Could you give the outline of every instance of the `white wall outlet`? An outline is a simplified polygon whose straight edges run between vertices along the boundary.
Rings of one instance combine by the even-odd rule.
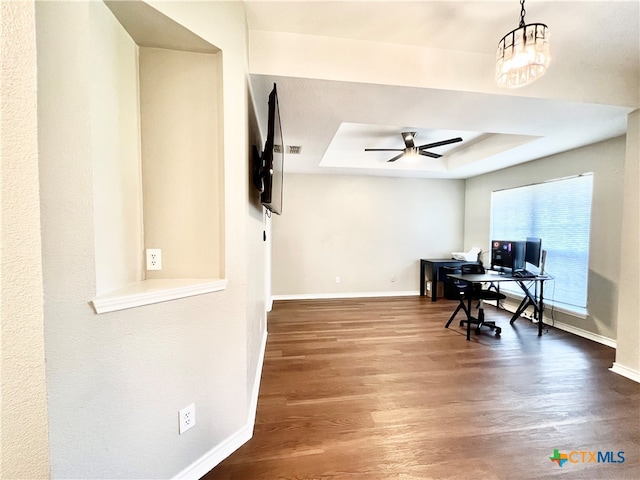
[[[196,422],[195,409],[195,404],[193,403],[182,409],[179,412],[179,434],[182,434],[191,428],[195,426]]]
[[[396,280],[396,276],[394,275],[393,274],[390,278],[390,282],[395,282]]]
[[[341,279],[340,276],[336,276],[335,278],[335,282],[336,284],[340,284]]]
[[[161,249],[155,249],[148,248],[146,251],[146,270],[162,270],[162,260]]]

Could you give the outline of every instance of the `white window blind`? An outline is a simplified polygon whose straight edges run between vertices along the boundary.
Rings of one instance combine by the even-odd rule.
[[[510,189],[492,192],[491,215],[491,240],[525,240],[528,236],[542,238],[542,249],[547,251],[545,271],[555,279],[553,294],[553,303],[569,307],[586,308],[591,210],[593,182],[593,174],[586,174],[576,177],[568,178]],[[505,290],[510,290],[505,283]],[[537,271],[529,266],[530,270]]]

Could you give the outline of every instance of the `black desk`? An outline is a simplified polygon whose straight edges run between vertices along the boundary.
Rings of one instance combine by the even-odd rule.
[[[441,271],[442,267],[449,266],[456,266],[475,262],[454,260],[450,258],[448,259],[420,259],[420,296],[426,296],[426,282],[427,280],[431,282],[431,301],[433,302],[437,301],[437,296],[438,282],[446,280]]]
[[[491,282],[495,283],[506,282],[515,282],[521,289],[526,294],[510,320],[510,324],[514,323],[529,306],[534,306],[534,315],[538,321],[538,336],[542,336],[544,306],[543,295],[543,290],[544,282],[551,277],[541,275],[529,278],[515,277],[510,275],[489,273],[483,274],[449,274],[449,277],[469,283],[486,283]],[[537,292],[532,293],[530,288],[525,283],[532,283],[537,286],[539,285],[539,295],[536,295]]]

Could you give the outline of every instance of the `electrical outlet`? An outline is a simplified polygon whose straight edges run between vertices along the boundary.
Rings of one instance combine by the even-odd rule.
[[[396,280],[396,276],[394,275],[393,274],[390,278],[390,282],[395,282]]]
[[[335,282],[336,284],[340,284],[341,280],[340,276],[336,276],[335,278]]]
[[[196,422],[195,409],[195,404],[193,403],[182,409],[179,412],[179,434],[182,434],[191,428],[195,426]]]
[[[146,270],[162,270],[162,260],[161,249],[155,249],[148,248],[146,251]]]

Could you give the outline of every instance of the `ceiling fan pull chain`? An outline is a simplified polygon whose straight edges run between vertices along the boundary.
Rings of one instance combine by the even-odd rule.
[[[525,17],[526,11],[524,7],[525,1],[526,0],[520,0],[521,7],[521,11],[520,15],[521,19],[520,18],[519,28],[521,28],[525,26]]]

